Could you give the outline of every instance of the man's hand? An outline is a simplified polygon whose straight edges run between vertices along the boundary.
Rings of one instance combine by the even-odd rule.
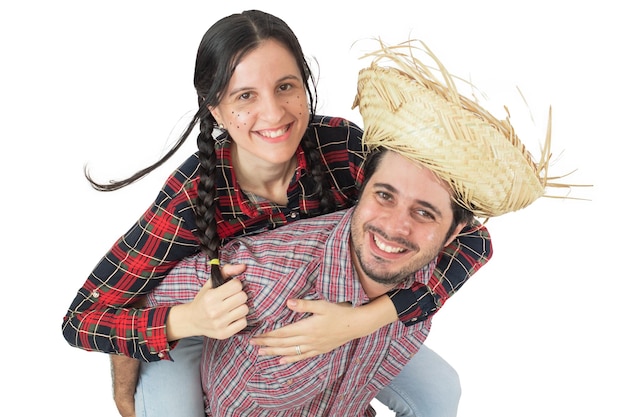
[[[113,395],[118,411],[122,417],[135,417],[135,409],[134,396],[138,379],[140,363],[138,359],[130,358],[125,356],[111,355],[111,371],[113,383]]]

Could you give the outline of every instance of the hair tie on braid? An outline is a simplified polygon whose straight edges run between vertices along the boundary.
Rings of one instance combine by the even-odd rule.
[[[213,121],[210,117],[210,113],[206,110],[199,116],[200,132],[197,139],[199,162],[199,170],[198,193],[196,200],[196,233],[201,251],[205,253],[210,262],[212,287],[215,288],[224,283],[223,277],[219,265],[219,248],[221,244],[216,218],[215,183],[217,160],[214,139],[211,134],[214,126]]]

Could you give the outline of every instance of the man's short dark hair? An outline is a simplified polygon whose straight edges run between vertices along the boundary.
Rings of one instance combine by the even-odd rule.
[[[390,151],[385,148],[378,148],[368,153],[364,167],[364,180],[359,193],[359,200],[363,191],[363,190],[370,179],[377,170],[383,155]],[[458,224],[468,224],[472,223],[474,216],[473,212],[457,203],[452,197],[451,200],[451,207],[453,214],[453,221],[451,226],[446,235],[446,240],[449,238]]]

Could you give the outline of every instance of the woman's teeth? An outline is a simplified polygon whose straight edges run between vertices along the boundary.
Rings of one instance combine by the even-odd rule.
[[[288,126],[285,127],[277,130],[273,130],[259,131],[259,134],[265,137],[271,138],[275,138],[280,136],[286,133],[288,129]]]

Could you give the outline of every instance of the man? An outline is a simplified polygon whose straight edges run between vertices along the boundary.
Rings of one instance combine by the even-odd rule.
[[[355,306],[363,304],[395,288],[406,288],[418,280],[425,283],[434,268],[436,255],[471,219],[471,213],[455,204],[451,198],[449,188],[429,170],[394,152],[383,150],[372,155],[368,161],[367,179],[357,206],[353,209],[302,222],[254,237],[239,239],[222,249],[222,262],[247,265],[242,280],[250,301],[247,329],[226,340],[207,339],[202,365],[203,381],[209,415],[308,415],[363,415],[370,401],[418,350],[428,334],[430,319],[409,328],[397,322],[369,336],[352,341],[328,353],[291,364],[281,364],[278,356],[260,357],[257,348],[249,343],[251,337],[301,319],[301,314],[285,309],[284,304],[288,298],[324,299],[333,302],[348,302]],[[210,277],[210,265],[205,256],[199,255],[181,262],[155,291],[156,299],[188,303]]]
[[[248,324],[245,330],[226,340],[206,339],[201,369],[207,415],[268,416],[374,415],[369,404],[379,390],[398,374],[404,365],[419,349],[430,329],[430,319],[409,328],[395,322],[363,338],[351,341],[328,353],[285,365],[275,356],[263,356],[260,348],[250,343],[250,338],[301,319],[301,314],[283,307],[289,298],[322,299],[361,305],[393,289],[405,288],[429,278],[438,252],[475,216],[492,217],[523,208],[542,195],[547,184],[541,173],[547,159],[536,166],[507,121],[498,121],[476,104],[458,94],[444,68],[439,67],[449,84],[443,86],[431,77],[429,69],[410,54],[402,55],[382,44],[371,67],[361,71],[355,105],[359,105],[365,128],[364,142],[374,151],[368,158],[364,185],[357,205],[350,210],[296,223],[258,236],[238,239],[222,248],[221,263],[247,265],[241,277],[249,302]],[[158,303],[184,303],[192,300],[210,278],[209,260],[202,254],[179,263],[153,295]],[[377,66],[382,59],[390,59],[398,68]],[[292,347],[298,355],[305,353],[300,345]]]

